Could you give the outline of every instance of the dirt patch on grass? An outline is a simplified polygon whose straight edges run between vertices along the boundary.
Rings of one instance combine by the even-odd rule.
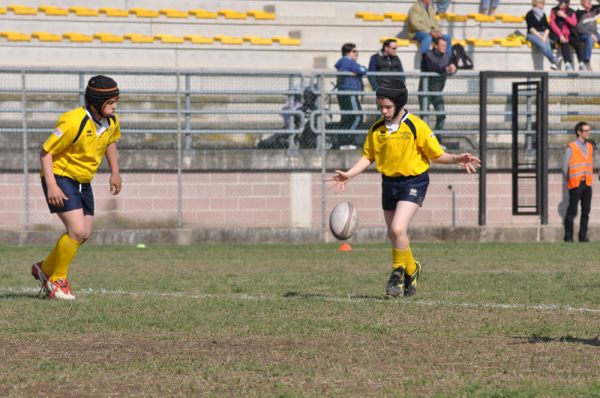
[[[586,339],[576,340],[533,337],[443,338],[407,336],[401,340],[389,338],[372,338],[342,335],[333,337],[228,336],[224,337],[162,335],[158,336],[73,336],[63,339],[0,337],[2,352],[0,395],[37,395],[90,396],[125,395],[199,395],[208,394],[244,396],[255,396],[293,392],[312,395],[380,396],[402,392],[408,395],[460,394],[473,389],[514,388],[532,388],[536,386],[573,387],[589,385],[600,378],[600,370],[594,364],[600,353],[598,344],[588,344]]]

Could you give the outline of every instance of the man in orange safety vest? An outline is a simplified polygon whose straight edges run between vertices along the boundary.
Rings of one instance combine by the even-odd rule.
[[[575,132],[578,138],[567,145],[565,155],[563,167],[563,171],[567,179],[567,184],[569,195],[569,202],[564,221],[564,242],[573,242],[573,221],[576,215],[579,202],[581,202],[581,206],[580,227],[578,236],[579,242],[590,242],[587,234],[592,195],[593,165],[593,152],[594,146],[590,140],[591,126],[585,122],[579,122],[575,127]]]

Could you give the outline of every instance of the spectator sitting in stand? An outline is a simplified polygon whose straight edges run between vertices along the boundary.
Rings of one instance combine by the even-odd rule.
[[[567,71],[574,70],[573,61],[570,45],[571,44],[575,50],[579,63],[579,70],[586,70],[584,61],[583,50],[580,39],[575,30],[577,23],[577,17],[575,11],[569,7],[569,0],[558,0],[558,5],[551,10],[550,19],[551,37],[552,43],[557,43],[560,47],[563,58],[565,63],[563,68]]]
[[[546,15],[543,10],[545,2],[544,0],[532,0],[532,9],[526,14],[527,32],[527,39],[536,47],[540,50],[549,61],[552,70],[559,70],[559,59],[553,54],[551,41],[549,36],[550,32],[550,27]]]
[[[368,69],[369,72],[398,72],[402,73],[404,72],[402,64],[396,53],[397,49],[397,43],[395,39],[386,39],[384,42],[380,51],[371,56]],[[374,76],[369,73],[368,78],[373,90],[376,90],[382,80],[393,78],[391,76]],[[392,76],[404,82],[405,80],[405,75],[399,76]]]
[[[600,41],[600,36],[597,30],[597,23],[596,19],[598,14],[600,14],[600,5],[592,6],[591,0],[581,0],[580,3],[582,9],[576,11],[577,21],[576,30],[585,46],[584,51],[584,62],[585,66],[588,71],[592,71],[590,60],[591,60],[592,50],[596,42]]]
[[[430,50],[433,40],[443,36],[449,47],[451,53],[451,44],[452,40],[449,35],[441,33],[439,23],[436,17],[436,6],[432,4],[432,0],[417,0],[415,4],[410,8],[408,16],[408,37],[419,42],[419,50],[421,55]]]

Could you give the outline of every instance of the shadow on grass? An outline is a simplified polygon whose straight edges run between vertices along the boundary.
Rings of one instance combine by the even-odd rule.
[[[287,292],[282,296],[285,298],[315,299],[336,300],[370,300],[385,301],[390,299],[386,296],[380,295],[363,295],[359,294],[355,295],[339,296],[323,293],[309,293],[291,292]]]
[[[547,343],[552,343],[556,342],[565,343],[581,344],[593,346],[600,347],[600,340],[598,337],[592,338],[578,338],[567,336],[558,337],[538,336],[532,336],[526,339],[530,344]]]
[[[27,292],[0,292],[0,300],[21,299],[25,298],[29,298],[38,299],[38,295],[37,293]]]

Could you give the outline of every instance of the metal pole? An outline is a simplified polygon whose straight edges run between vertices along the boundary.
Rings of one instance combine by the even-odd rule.
[[[486,72],[480,72],[480,154],[481,166],[479,174],[479,226],[486,226],[486,184],[487,170],[486,166],[487,156],[487,82],[488,77]]]
[[[296,146],[294,134],[288,134],[288,156],[298,156],[297,146]],[[288,114],[284,116],[288,122],[288,130],[295,130],[295,121],[296,115]],[[295,111],[295,94],[289,94],[287,103],[288,111]],[[294,88],[294,78],[292,74],[288,78],[288,90],[293,92]]]
[[[180,73],[178,71],[176,77],[176,83],[177,85],[176,90],[177,112],[177,228],[181,228],[183,224],[182,206],[183,202],[182,197],[183,192],[182,185],[182,164],[183,160],[182,153],[182,142],[181,115],[181,90]]]
[[[85,87],[84,73],[80,71],[79,76],[79,102],[80,106],[84,106],[85,104]]]
[[[22,156],[23,160],[23,170],[24,178],[23,182],[24,186],[24,200],[23,223],[23,228],[28,231],[30,222],[29,215],[29,189],[28,176],[29,172],[28,167],[28,137],[27,114],[26,82],[26,76],[25,71],[22,71],[21,77],[22,87],[21,97],[22,113],[22,138],[23,152]]]
[[[455,227],[456,225],[456,207],[455,196],[455,192],[452,185],[448,185],[448,188],[451,192],[451,202],[452,222],[452,227]]]
[[[191,128],[191,117],[190,113],[191,107],[191,77],[188,73],[185,76],[185,128],[185,150],[192,150],[192,137],[190,132]]]
[[[325,130],[325,109],[324,105],[325,101],[325,91],[324,76],[319,74],[319,80],[318,85],[320,94],[319,101],[319,109],[320,115],[318,125],[320,136],[321,175],[321,222],[320,239],[322,242],[326,241],[327,233],[327,187],[325,179],[326,177],[326,159]]]

